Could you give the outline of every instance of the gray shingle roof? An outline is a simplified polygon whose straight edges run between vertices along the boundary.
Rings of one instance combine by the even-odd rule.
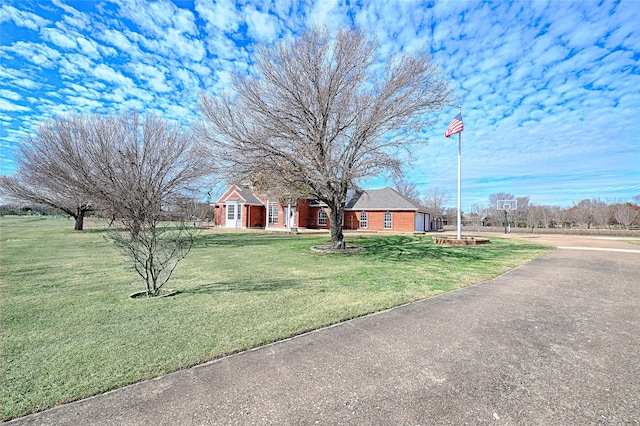
[[[387,187],[382,189],[358,191],[345,205],[345,210],[410,210],[426,212],[425,208],[410,200],[391,188]]]
[[[264,205],[262,201],[255,196],[254,192],[251,188],[242,186],[240,185],[236,185],[236,191],[242,200],[245,204],[258,205]],[[230,200],[235,200],[239,198],[232,196],[228,197],[225,201]]]

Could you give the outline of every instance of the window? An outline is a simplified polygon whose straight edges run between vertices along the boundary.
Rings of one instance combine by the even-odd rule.
[[[235,220],[235,205],[227,205],[227,219],[231,221]]]
[[[384,229],[392,229],[392,213],[390,212],[385,212],[384,217]]]
[[[367,228],[368,226],[368,216],[366,212],[361,212],[360,217],[360,228]]]
[[[269,205],[268,218],[268,223],[271,224],[277,224],[278,222],[278,205]]]
[[[325,210],[323,209],[319,211],[318,216],[318,225],[321,226],[326,226],[327,224],[327,214]]]

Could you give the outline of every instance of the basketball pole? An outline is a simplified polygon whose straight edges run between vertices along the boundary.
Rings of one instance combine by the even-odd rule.
[[[458,155],[457,159],[458,165],[458,175],[457,192],[458,190],[457,199],[457,239],[461,241],[461,134],[461,130],[458,134]],[[459,106],[459,112],[461,115],[461,106]]]

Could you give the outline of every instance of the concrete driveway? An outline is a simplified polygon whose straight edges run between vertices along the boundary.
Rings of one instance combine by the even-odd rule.
[[[539,241],[563,247],[491,281],[256,349],[17,420],[15,424],[167,425],[288,424],[355,425],[389,424],[402,425],[522,424],[531,425],[640,424],[640,246],[613,240],[578,237],[536,236]]]

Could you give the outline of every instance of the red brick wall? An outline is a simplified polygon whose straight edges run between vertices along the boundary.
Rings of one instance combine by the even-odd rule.
[[[244,213],[243,225],[250,228],[263,227],[265,226],[265,207],[259,206],[245,206]]]
[[[224,226],[226,223],[226,207],[223,205],[219,204],[215,206],[214,213],[214,220],[216,225],[220,226]]]
[[[306,228],[310,227],[310,209],[309,205],[310,201],[307,199],[298,199],[297,202],[296,212],[297,216],[296,221],[297,226],[302,228]]]
[[[415,212],[411,211],[391,211],[392,217],[392,228],[388,229],[384,229],[384,211],[368,211],[368,219],[367,228],[360,228],[360,217],[361,211],[350,211],[345,213],[344,229],[354,229],[376,231],[412,232],[415,230]]]
[[[320,229],[329,229],[330,219],[330,213],[328,207],[309,207],[308,223],[307,227],[311,228]],[[327,212],[327,226],[322,226],[318,225],[318,219],[319,211],[323,209]]]

